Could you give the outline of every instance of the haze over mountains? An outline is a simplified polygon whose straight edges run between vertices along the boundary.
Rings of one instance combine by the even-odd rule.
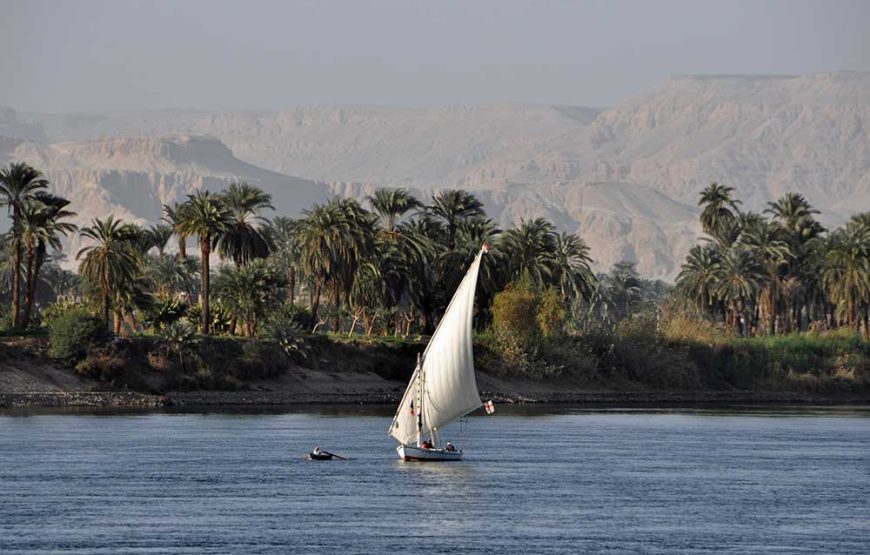
[[[117,112],[53,115],[22,113],[0,108],[0,162],[24,160],[44,171],[60,193],[72,199],[81,223],[111,213],[145,223],[158,220],[161,204],[177,200],[196,188],[220,189],[236,178],[255,183],[273,194],[278,212],[293,214],[336,193],[360,197],[378,186],[405,186],[425,198],[438,188],[459,187],[472,190],[484,200],[489,214],[503,226],[543,215],[565,230],[578,232],[588,241],[600,269],[622,259],[636,260],[643,275],[673,279],[681,260],[698,235],[696,199],[701,188],[714,180],[734,186],[748,208],[763,209],[766,202],[788,191],[800,191],[823,212],[823,220],[834,225],[855,212],[870,209],[870,73],[841,72],[792,77],[725,76],[675,78],[635,100],[607,109],[534,105],[494,105],[477,107],[399,108],[346,106],[308,107],[281,112]]]

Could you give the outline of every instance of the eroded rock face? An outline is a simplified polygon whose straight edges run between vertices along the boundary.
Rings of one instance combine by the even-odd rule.
[[[698,232],[696,201],[699,190],[714,180],[734,186],[748,207],[759,209],[788,190],[801,192],[820,210],[828,223],[837,223],[870,204],[870,73],[843,72],[791,77],[724,76],[675,78],[635,100],[605,110],[557,106],[505,105],[416,109],[342,106],[300,108],[282,112],[222,112],[168,111],[57,115],[16,114],[8,110],[0,113],[0,160],[24,159],[45,170],[60,189],[71,197],[84,220],[111,212],[145,222],[159,216],[159,206],[200,188],[221,189],[233,179],[244,179],[269,189],[280,212],[293,214],[333,193],[360,196],[377,186],[406,186],[425,198],[439,187],[471,188],[484,199],[491,215],[503,226],[540,215],[550,218],[565,230],[582,232],[602,268],[621,258],[637,260],[642,273],[671,279]]]
[[[87,226],[93,218],[111,215],[144,225],[158,222],[162,216],[162,205],[182,200],[197,190],[221,191],[234,181],[243,180],[261,187],[272,195],[276,206],[283,214],[296,215],[311,204],[326,201],[332,194],[325,184],[275,173],[238,160],[226,146],[212,138],[182,136],[89,140],[45,145],[33,142],[19,143],[6,153],[5,159],[27,162],[43,171],[51,183],[54,191],[71,200],[71,209],[77,213],[74,223]],[[81,245],[79,236],[67,238],[65,247],[70,255],[65,264],[75,266],[74,257]]]

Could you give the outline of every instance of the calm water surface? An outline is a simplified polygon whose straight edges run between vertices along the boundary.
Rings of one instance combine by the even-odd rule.
[[[391,416],[375,411],[344,412],[330,408],[330,412],[270,414],[56,414],[0,416],[0,553],[384,553],[423,549],[433,553],[870,553],[870,412],[863,410],[778,412],[750,411],[580,411],[501,413],[470,419],[464,462],[439,464],[400,463],[386,432]],[[353,459],[346,462],[303,462],[300,457],[316,443]]]

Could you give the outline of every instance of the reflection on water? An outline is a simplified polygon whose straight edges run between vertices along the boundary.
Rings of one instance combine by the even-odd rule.
[[[866,407],[822,408],[631,410],[591,410],[573,407],[501,406],[495,417],[471,417],[464,445],[466,461],[439,464],[401,463],[386,433],[393,407],[309,407],[299,410],[98,413],[59,414],[51,411],[20,411],[0,419],[0,553],[285,553],[289,552],[376,553],[424,549],[437,553],[614,553],[745,553],[749,552],[866,553],[870,516],[870,410]],[[315,444],[352,459],[345,462],[305,462],[300,459]],[[457,439],[458,430],[445,429],[442,437]]]

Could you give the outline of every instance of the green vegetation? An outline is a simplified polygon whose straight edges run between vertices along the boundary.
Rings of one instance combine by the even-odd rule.
[[[708,236],[691,250],[679,274],[675,298],[687,301],[697,310],[699,317],[722,322],[737,334],[744,336],[781,334],[809,330],[828,330],[845,326],[870,338],[870,213],[858,214],[845,226],[828,233],[814,217],[818,214],[800,194],[790,193],[770,204],[763,214],[740,210],[738,200],[732,198],[733,189],[713,183],[701,193],[701,223]]]
[[[48,355],[52,358],[67,364],[74,364],[86,356],[90,348],[100,342],[106,335],[104,326],[100,319],[83,308],[72,306],[51,317],[48,324],[49,332],[49,344]]]
[[[80,230],[79,274],[60,270],[60,237],[74,232],[66,200],[47,193],[48,182],[33,167],[13,163],[0,170],[0,199],[8,207],[13,226],[0,239],[0,315],[8,334],[48,329],[52,356],[95,376],[115,380],[123,357],[133,357],[146,374],[156,372],[177,387],[239,387],[242,380],[274,376],[293,364],[316,365],[318,353],[373,344],[408,350],[410,359],[434,328],[472,259],[484,244],[490,245],[480,271],[475,319],[481,367],[494,374],[536,378],[565,378],[594,387],[681,389],[776,388],[867,389],[869,343],[860,337],[870,335],[870,212],[856,216],[844,227],[828,232],[815,219],[816,212],[800,194],[786,194],[761,214],[742,210],[731,188],[713,183],[701,192],[703,238],[685,260],[675,287],[641,278],[632,262],[617,262],[609,273],[594,275],[588,247],[578,235],[558,232],[552,223],[538,217],[502,231],[486,215],[482,203],[469,192],[445,189],[424,202],[402,189],[378,189],[362,203],[341,197],[307,209],[300,218],[267,217],[273,209],[269,195],[247,183],[235,183],[221,193],[201,191],[164,208],[164,222],[147,228],[107,216]],[[99,344],[100,330],[110,336],[142,339]],[[187,238],[196,238],[199,257],[187,255]],[[385,373],[404,377],[394,360]],[[234,360],[216,358],[214,351]]]

